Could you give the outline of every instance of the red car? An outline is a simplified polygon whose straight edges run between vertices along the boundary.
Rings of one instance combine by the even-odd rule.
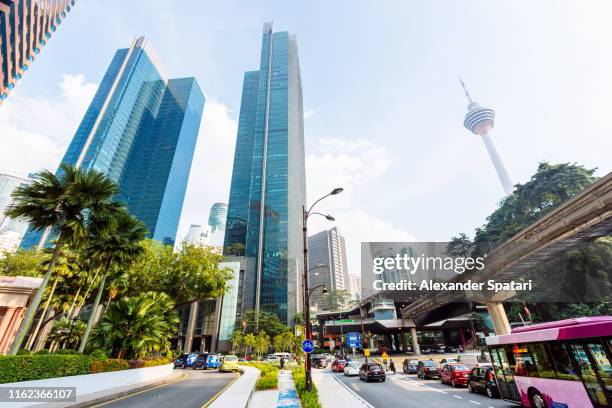
[[[340,372],[344,372],[344,369],[346,362],[345,360],[336,359],[332,364],[331,369],[332,371],[337,373]]]
[[[441,383],[445,384],[449,384],[455,387],[462,385],[466,385],[468,381],[470,370],[465,364],[459,363],[450,363],[444,365],[440,372],[440,377]]]

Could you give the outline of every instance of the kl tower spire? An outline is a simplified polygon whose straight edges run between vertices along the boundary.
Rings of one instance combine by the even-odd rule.
[[[460,76],[459,80],[469,102],[468,111],[464,120],[464,126],[469,130],[475,134],[481,136],[504,190],[507,195],[511,194],[513,190],[513,184],[493,141],[489,133],[494,125],[495,111],[489,108],[482,107],[474,101]]]

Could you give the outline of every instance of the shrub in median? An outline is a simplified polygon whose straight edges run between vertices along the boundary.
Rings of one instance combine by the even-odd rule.
[[[0,383],[5,383],[34,380],[66,376],[85,374],[90,374],[90,365],[92,360],[89,356],[79,355],[52,355],[27,355],[5,356],[0,356]]]
[[[251,362],[249,363],[243,363],[243,365],[247,365],[252,366],[260,370],[260,376],[256,384],[256,390],[261,391],[261,390],[276,389],[278,386],[278,367],[274,365],[266,363],[260,362]]]
[[[318,398],[318,392],[316,387],[314,383],[312,385],[312,390],[307,392],[306,388],[305,371],[304,366],[299,366],[293,369],[293,377],[297,392],[301,402],[302,408],[322,408]]]
[[[130,368],[128,362],[128,361],[120,359],[107,359],[102,360],[92,359],[90,366],[90,373],[95,373],[110,372],[115,371],[126,370]]]

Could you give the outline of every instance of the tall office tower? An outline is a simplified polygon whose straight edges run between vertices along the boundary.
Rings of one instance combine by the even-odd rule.
[[[228,207],[227,204],[218,202],[213,204],[211,208],[208,223],[210,225],[212,232],[224,232],[226,227],[227,211]]]
[[[345,242],[344,237],[339,234],[338,229],[335,227],[329,230],[323,231],[308,237],[308,253],[309,279],[310,287],[314,287],[318,285],[325,285],[329,291],[349,290],[349,280],[346,256]],[[319,290],[315,290],[311,297],[311,305],[315,306],[319,310],[329,310],[329,305],[328,298]]]
[[[291,323],[296,312],[301,311],[301,272],[303,267],[302,210],[305,200],[305,181],[302,91],[296,37],[286,32],[272,32],[272,23],[266,23],[263,31],[260,70],[245,72],[229,202],[224,247],[225,255],[240,255],[245,257],[245,272],[242,284],[241,310],[257,309],[277,314],[282,321]]]
[[[0,0],[0,105],[6,99],[10,90],[14,88],[16,81],[20,79],[67,14],[75,4],[75,0]]]
[[[31,180],[31,179],[10,174],[6,173],[0,173],[0,227],[2,227],[5,223],[9,222],[8,217],[6,217],[5,212],[13,202],[12,194],[15,189],[20,186],[24,184],[28,184]]]
[[[361,300],[361,278],[357,275],[353,274],[349,274],[349,290],[351,294],[353,300]]]
[[[21,185],[29,183],[31,179],[3,173],[0,173],[0,258],[3,251],[14,252],[17,248],[27,228],[27,223],[11,219],[6,216],[5,212],[13,202],[12,193],[15,189]]]
[[[120,49],[116,52],[82,121],[64,157],[62,162],[82,168],[102,171],[118,184],[120,192],[118,198],[126,203],[129,211],[145,223],[152,238],[172,245],[175,239],[205,100],[195,78],[166,79],[155,53],[146,37],[137,37],[129,48]],[[48,240],[49,231],[28,230],[21,247],[41,246]]]
[[[472,99],[461,77],[460,82],[464,90],[466,96],[469,102],[468,111],[464,120],[464,126],[475,134],[481,136],[504,190],[507,195],[511,194],[513,190],[513,184],[493,141],[489,133],[494,125],[495,111],[489,108],[482,107]]]

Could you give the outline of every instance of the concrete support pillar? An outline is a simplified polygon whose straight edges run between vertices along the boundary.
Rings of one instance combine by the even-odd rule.
[[[467,348],[467,346],[466,342],[463,328],[459,328],[458,330],[460,338],[462,349],[464,352]]]
[[[400,338],[401,342],[402,352],[405,353],[407,352],[406,338],[406,334],[405,332],[401,332],[400,334]]]
[[[200,303],[196,301],[191,304],[190,309],[187,328],[185,337],[184,352],[190,354],[193,341],[194,330],[196,325],[196,321],[198,309],[198,303]]]
[[[511,328],[503,306],[502,302],[491,302],[486,304],[487,310],[490,316],[494,329],[496,335],[510,334]]]
[[[411,333],[412,341],[413,351],[415,354],[420,355],[420,348],[418,342],[417,331],[415,327],[412,327],[411,329]]]

